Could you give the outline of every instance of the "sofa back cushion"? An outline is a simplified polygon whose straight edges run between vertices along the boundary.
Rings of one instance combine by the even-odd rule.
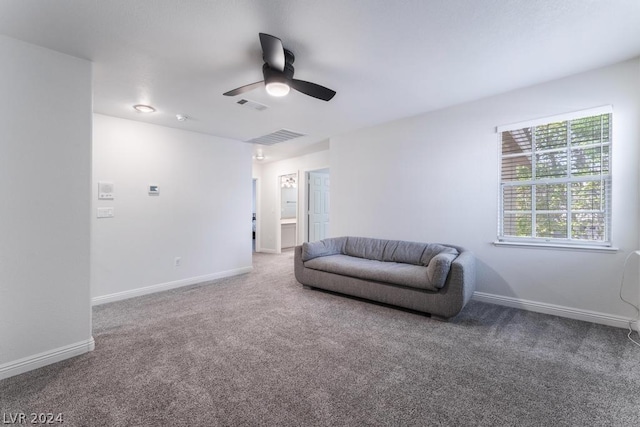
[[[344,249],[344,254],[355,257],[373,260],[382,261],[384,260],[384,252],[388,241],[380,239],[361,237],[351,237],[347,237]]]
[[[423,243],[404,241],[388,241],[385,250],[383,259],[384,261],[401,263],[416,265],[422,265],[421,261],[421,257],[427,245],[428,244]]]
[[[329,238],[314,242],[305,242],[302,246],[302,260],[305,261],[318,257],[339,254],[344,254],[344,248],[348,237],[338,237],[336,238]]]
[[[329,238],[318,241],[303,244],[302,253],[302,260],[306,261],[319,257],[340,254],[360,258],[380,261],[402,263],[421,266],[429,266],[435,258],[437,263],[432,266],[433,274],[438,270],[444,270],[448,273],[451,261],[459,254],[455,248],[439,244],[424,243],[350,236],[346,237]],[[439,254],[443,256],[438,258]]]
[[[411,242],[407,241],[388,241],[382,261],[404,263],[416,265],[428,266],[433,258],[440,253],[451,254],[455,257],[459,254],[455,248],[439,244]]]
[[[413,242],[409,241],[388,240],[362,237],[347,237],[343,254],[356,257],[381,261],[403,263],[422,266],[428,266],[431,260],[439,254],[452,254],[454,259],[459,253],[455,248],[439,244]]]

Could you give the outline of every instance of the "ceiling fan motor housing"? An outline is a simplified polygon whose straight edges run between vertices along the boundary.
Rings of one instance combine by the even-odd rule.
[[[265,62],[263,66],[263,73],[265,84],[278,82],[288,84],[292,80],[294,73],[294,69],[293,64],[295,57],[291,51],[284,49],[285,57],[285,65],[282,71],[272,68]]]

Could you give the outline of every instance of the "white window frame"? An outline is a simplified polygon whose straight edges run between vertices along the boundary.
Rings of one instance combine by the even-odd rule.
[[[598,146],[609,145],[609,169],[608,174],[600,174],[600,179],[608,181],[609,192],[603,201],[606,205],[602,211],[605,216],[605,235],[604,240],[596,240],[573,239],[571,235],[571,216],[572,210],[571,195],[567,194],[567,210],[562,212],[567,214],[567,224],[568,232],[566,238],[535,237],[536,223],[536,209],[535,186],[543,184],[565,183],[591,181],[593,177],[571,177],[571,147],[569,143],[566,148],[545,150],[547,152],[561,151],[566,152],[569,172],[565,178],[546,178],[536,179],[534,174],[532,180],[510,181],[502,179],[503,158],[510,156],[502,153],[502,133],[509,131],[583,118],[611,113],[610,124],[610,133],[613,125],[613,109],[611,105],[605,106],[522,122],[497,127],[498,151],[498,233],[497,240],[493,243],[497,246],[518,246],[548,248],[581,249],[607,251],[617,251],[612,245],[611,226],[612,211],[611,207],[612,177],[612,136],[607,144],[595,144]],[[503,232],[505,212],[504,207],[504,186],[532,185],[531,204],[532,226],[532,237],[505,236]],[[531,155],[534,169],[536,154],[535,143],[533,144]]]

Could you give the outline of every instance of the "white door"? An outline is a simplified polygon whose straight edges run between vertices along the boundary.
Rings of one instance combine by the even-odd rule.
[[[308,222],[308,241],[311,242],[320,240],[326,238],[329,232],[329,192],[330,179],[328,173],[320,172],[309,172],[309,188],[308,195],[309,199]]]

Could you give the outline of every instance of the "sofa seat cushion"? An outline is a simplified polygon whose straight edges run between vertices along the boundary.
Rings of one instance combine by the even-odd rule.
[[[308,268],[362,279],[405,286],[432,291],[438,291],[444,284],[448,270],[436,269],[441,275],[444,271],[444,277],[431,277],[428,267],[402,263],[380,261],[361,258],[340,254],[336,254],[314,258],[304,262],[304,266]]]

